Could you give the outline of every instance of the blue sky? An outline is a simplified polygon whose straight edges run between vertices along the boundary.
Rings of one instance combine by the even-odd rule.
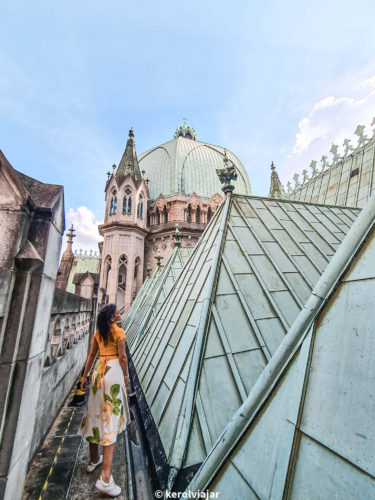
[[[375,3],[371,1],[240,1],[137,1],[74,1],[55,2],[14,0],[0,5],[0,147],[15,168],[42,181],[64,185],[67,225],[73,221],[77,228],[76,247],[95,248],[97,222],[103,219],[105,174],[113,162],[119,163],[126,141],[129,127],[134,126],[137,153],[171,139],[185,115],[195,128],[200,140],[225,146],[237,154],[247,168],[255,194],[268,195],[271,160],[275,162],[283,183],[328,152],[333,141],[341,146],[345,137],[354,138],[353,133],[359,123],[366,125],[367,134],[372,135],[371,122],[375,115]]]

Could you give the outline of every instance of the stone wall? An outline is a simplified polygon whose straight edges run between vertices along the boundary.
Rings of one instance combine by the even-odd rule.
[[[91,301],[55,289],[55,284],[64,225],[63,187],[42,183],[15,171],[0,150],[0,409],[0,498],[15,500],[22,498],[23,486],[29,460],[51,424],[81,369],[87,352],[89,333],[92,329],[93,309]]]

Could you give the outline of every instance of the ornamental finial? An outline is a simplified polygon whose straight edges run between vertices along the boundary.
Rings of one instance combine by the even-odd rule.
[[[174,244],[175,247],[179,247],[181,244],[181,239],[185,236],[180,232],[178,223],[176,223],[175,231],[172,235],[175,241]]]
[[[161,255],[160,250],[158,247],[155,257],[155,258],[157,262],[157,266],[160,266],[161,265],[161,261],[164,257]]]
[[[365,134],[364,132],[365,126],[362,125],[358,125],[356,129],[355,133],[358,137],[358,141],[357,148],[359,148],[363,146],[367,143],[369,139],[368,138]]]
[[[237,178],[236,167],[232,161],[228,158],[226,150],[224,150],[224,154],[223,158],[224,168],[220,169],[216,169],[216,171],[221,183],[225,185],[221,188],[225,194],[229,194],[233,192],[234,188],[235,187],[231,184],[231,180],[236,180]]]
[[[311,178],[313,178],[317,176],[318,175],[317,162],[316,160],[312,160],[310,164],[310,168],[312,169],[312,174]]]
[[[132,126],[129,131],[129,138],[134,138],[134,131]]]

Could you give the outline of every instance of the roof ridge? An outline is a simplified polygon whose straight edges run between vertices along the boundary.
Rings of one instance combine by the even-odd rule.
[[[168,273],[173,264],[177,254],[179,247],[175,247],[175,248],[170,257],[160,276],[160,281],[156,292],[151,302],[147,312],[143,319],[142,323],[137,330],[136,337],[135,335],[134,340],[131,345],[131,353],[135,349],[139,340],[144,327],[147,322],[149,318],[156,301],[160,294],[161,290],[165,283],[167,276],[168,278]]]
[[[175,443],[170,460],[170,469],[168,479],[168,488],[170,490],[181,467],[193,418],[193,410],[196,393],[196,384],[199,377],[202,355],[205,342],[206,325],[209,318],[209,313],[212,306],[212,297],[216,289],[220,261],[224,246],[228,219],[232,202],[232,196],[227,196],[224,201],[222,207],[223,212],[218,232],[216,236],[216,249],[208,276],[209,284],[203,301],[202,310],[198,326],[190,365],[184,392],[183,404],[184,410],[180,413],[177,425],[175,439]]]

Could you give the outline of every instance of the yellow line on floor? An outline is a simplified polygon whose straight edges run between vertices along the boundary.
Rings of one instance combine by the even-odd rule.
[[[72,413],[59,445],[56,452],[53,460],[52,465],[49,471],[46,479],[43,485],[41,493],[38,499],[39,500],[41,500],[45,491],[46,490],[48,485],[49,479],[53,471],[55,465],[57,461],[58,456],[62,448],[62,445],[65,439],[66,435],[67,432],[69,428],[74,414],[77,408],[73,408]]]

